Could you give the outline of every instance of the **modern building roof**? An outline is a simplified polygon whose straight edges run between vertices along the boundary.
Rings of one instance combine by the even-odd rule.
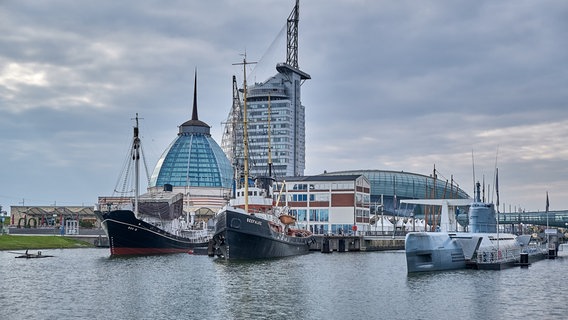
[[[446,198],[465,199],[470,198],[468,194],[457,185],[447,180],[419,174],[401,171],[369,170],[352,170],[348,171],[343,171],[324,173],[328,175],[363,175],[367,177],[371,185],[371,197],[374,198],[381,195],[391,197],[395,195],[399,198],[416,199],[433,199]]]
[[[361,174],[356,174],[352,175],[325,175],[303,176],[296,176],[286,177],[282,180],[289,182],[298,182],[303,181],[307,182],[316,181],[341,181],[339,180],[347,181],[356,180],[360,177],[364,175]]]
[[[209,125],[198,119],[197,106],[197,76],[195,76],[194,94],[192,118],[181,125],[177,136],[160,157],[150,179],[150,187],[162,186],[166,184],[170,184],[175,187],[203,187],[230,188],[233,180],[233,170],[231,164],[217,142],[211,137]]]

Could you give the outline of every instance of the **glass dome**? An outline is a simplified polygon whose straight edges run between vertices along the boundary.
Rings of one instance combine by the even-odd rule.
[[[220,147],[210,135],[210,127],[205,123],[198,119],[196,99],[196,84],[194,90],[194,98],[192,119],[187,121],[180,126],[178,136],[164,152],[158,161],[150,179],[150,187],[162,186],[166,184],[170,184],[175,187],[210,187],[231,188],[233,177],[233,169],[228,159]]]
[[[232,183],[233,175],[232,167],[229,161],[218,144],[209,136],[201,134],[182,134],[177,137],[165,151],[160,158],[151,177],[150,186],[162,186],[167,183],[176,186],[209,187],[217,187],[230,188]]]

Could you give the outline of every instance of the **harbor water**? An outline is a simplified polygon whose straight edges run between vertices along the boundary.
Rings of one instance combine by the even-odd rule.
[[[501,271],[462,270],[414,275],[407,275],[404,251],[320,254],[316,252],[301,256],[276,260],[247,262],[221,261],[210,257],[185,254],[159,256],[110,258],[109,249],[65,249],[43,251],[55,257],[40,259],[15,259],[15,254],[0,250],[0,319],[296,319],[567,319],[568,307],[566,300],[566,272],[568,268],[568,259],[544,260],[535,263],[528,268],[514,268]]]

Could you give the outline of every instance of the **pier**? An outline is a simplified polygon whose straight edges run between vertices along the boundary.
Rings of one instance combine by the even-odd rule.
[[[404,250],[405,236],[398,236],[394,237],[388,236],[362,236],[340,235],[315,235],[315,242],[311,244],[310,249],[312,251],[319,251],[323,253],[330,253],[334,251],[339,252],[375,251],[398,250]]]

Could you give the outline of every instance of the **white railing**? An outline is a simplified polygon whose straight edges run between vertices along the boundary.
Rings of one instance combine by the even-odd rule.
[[[477,264],[483,264],[500,263],[513,261],[517,260],[520,256],[521,250],[519,247],[514,249],[506,249],[500,250],[492,249],[494,250],[481,251],[477,253]]]

